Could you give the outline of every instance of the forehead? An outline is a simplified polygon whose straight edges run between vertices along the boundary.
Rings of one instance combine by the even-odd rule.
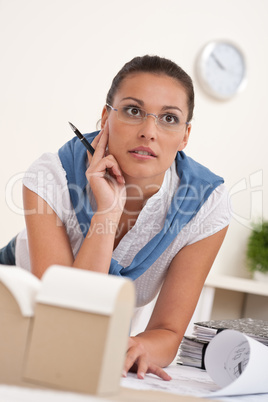
[[[126,97],[131,97],[142,100],[145,106],[154,106],[160,108],[167,105],[176,106],[187,112],[187,95],[186,91],[180,82],[176,79],[163,74],[141,73],[136,73],[128,76],[122,81],[120,86],[115,95],[114,100],[114,104],[117,106]]]

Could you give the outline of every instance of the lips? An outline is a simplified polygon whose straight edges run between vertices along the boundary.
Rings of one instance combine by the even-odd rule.
[[[147,156],[156,157],[156,155],[150,148],[144,147],[138,147],[136,148],[135,148],[129,151],[131,153],[133,153],[139,155]]]

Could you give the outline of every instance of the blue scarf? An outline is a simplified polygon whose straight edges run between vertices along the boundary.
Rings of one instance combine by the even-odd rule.
[[[178,189],[171,202],[166,218],[164,226],[161,231],[154,236],[137,254],[129,266],[124,268],[113,258],[111,262],[109,273],[115,275],[124,276],[135,280],[147,270],[159,257],[171,243],[186,224],[195,216],[214,189],[223,182],[222,178],[214,174],[210,170],[196,162],[181,151],[177,153],[176,160],[176,166],[178,175],[180,179],[180,184]],[[66,174],[71,200],[82,232],[85,237],[89,229],[93,213],[86,191],[87,180],[85,175],[87,159],[87,153],[85,148],[78,138],[74,138],[61,147],[58,152],[61,162]],[[98,133],[98,131],[84,135],[90,143]]]

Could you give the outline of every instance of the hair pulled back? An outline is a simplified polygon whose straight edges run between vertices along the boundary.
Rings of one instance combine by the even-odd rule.
[[[142,72],[157,74],[161,75],[166,75],[177,80],[183,87],[186,91],[188,100],[187,104],[188,108],[188,112],[187,121],[190,122],[193,116],[194,102],[194,90],[192,80],[188,74],[184,70],[171,60],[157,56],[144,55],[146,56],[136,57],[126,63],[113,79],[111,87],[107,95],[106,102],[111,105],[113,104],[113,100],[116,93],[119,89],[122,82],[126,77],[132,74]]]

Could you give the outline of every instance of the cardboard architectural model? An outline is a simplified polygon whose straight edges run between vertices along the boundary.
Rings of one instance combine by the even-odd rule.
[[[53,266],[48,269],[39,284],[33,305],[34,315],[29,317],[24,329],[24,337],[21,343],[21,377],[16,373],[18,381],[12,376],[8,379],[0,371],[0,382],[24,385],[36,384],[36,386],[57,388],[57,389],[94,394],[112,394],[118,391],[123,367],[135,297],[134,286],[130,280],[112,276],[66,267]],[[12,305],[18,303],[11,290],[9,299],[10,309]],[[6,309],[3,305],[0,309],[0,322],[4,318]],[[12,320],[8,318],[5,323],[11,332]],[[7,361],[9,352],[5,354],[3,349],[1,357]],[[14,345],[18,342],[17,338],[12,341]],[[17,280],[14,270],[13,280]]]
[[[0,271],[0,326],[1,330],[0,335],[0,383],[20,385],[23,385],[22,373],[25,350],[29,334],[31,321],[34,314],[34,308],[36,296],[40,288],[40,281],[28,272],[16,267],[5,266],[1,266]]]

